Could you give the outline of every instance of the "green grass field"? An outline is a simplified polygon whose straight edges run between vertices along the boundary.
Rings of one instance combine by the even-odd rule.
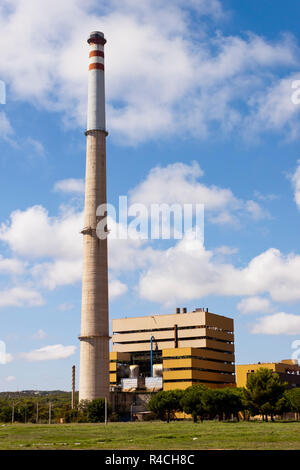
[[[0,449],[89,449],[161,449],[256,449],[266,450],[281,449],[300,449],[300,422],[250,422],[230,423],[208,422],[201,423],[183,422],[174,422],[168,423],[156,421],[158,422],[113,423],[103,424],[83,424],[43,425],[25,424],[11,425],[0,425]]]

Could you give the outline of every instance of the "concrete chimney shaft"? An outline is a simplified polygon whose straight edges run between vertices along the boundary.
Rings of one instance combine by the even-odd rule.
[[[98,238],[96,232],[97,223],[101,220],[96,216],[97,207],[102,204],[106,204],[106,143],[105,104],[104,69],[104,46],[106,42],[103,33],[95,31],[91,33],[88,43],[90,47],[89,61],[88,103],[87,132],[85,198],[83,240],[83,267],[82,290],[82,303],[80,345],[80,361],[79,400],[92,400],[96,398],[109,397],[109,335],[108,312],[108,276],[107,253],[107,240]]]

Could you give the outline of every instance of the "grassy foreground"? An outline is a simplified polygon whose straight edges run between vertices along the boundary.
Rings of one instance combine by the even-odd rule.
[[[168,423],[156,422],[113,423],[103,424],[78,424],[48,425],[21,424],[15,425],[0,425],[0,449],[20,450],[29,449],[132,449],[181,449],[259,449],[263,450],[282,449],[300,449],[300,422],[277,422],[273,423],[255,422],[226,423],[212,422],[197,423],[187,422],[174,422]]]

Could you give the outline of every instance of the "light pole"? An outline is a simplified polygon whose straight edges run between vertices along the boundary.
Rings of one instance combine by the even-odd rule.
[[[12,403],[12,425],[14,422],[14,400]]]
[[[151,336],[150,340],[151,348],[151,377],[153,377],[153,342],[154,336]]]
[[[107,423],[107,399],[105,396],[105,426]]]

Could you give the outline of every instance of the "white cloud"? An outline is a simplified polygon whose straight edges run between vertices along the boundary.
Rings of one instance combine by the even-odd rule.
[[[300,256],[295,254],[283,255],[279,250],[271,248],[250,260],[247,266],[240,268],[228,263],[221,262],[215,259],[213,251],[207,251],[199,241],[186,238],[182,240],[174,246],[164,251],[157,252],[155,263],[149,265],[148,269],[144,270],[140,278],[139,289],[141,297],[151,301],[172,304],[182,301],[197,299],[208,295],[233,296],[253,296],[268,293],[274,301],[300,301]]]
[[[154,262],[155,258],[159,253],[150,246],[149,246],[145,240],[138,239],[134,239],[129,236],[127,239],[116,239],[108,237],[108,257],[110,270],[114,273],[127,272],[136,270],[141,268],[145,268],[150,262]],[[116,224],[112,219],[108,218],[108,226],[111,232],[117,230],[125,236],[125,227],[121,224]]]
[[[16,380],[16,377],[14,376],[9,376],[5,377],[5,379],[6,382],[11,382]]]
[[[71,179],[67,179],[61,180],[55,183],[54,187],[54,191],[58,191],[67,193],[72,194],[72,193],[79,194],[84,194],[85,187],[83,179],[79,179],[69,178]]]
[[[297,165],[297,167],[295,171],[291,177],[291,179],[294,191],[294,198],[297,205],[298,209],[300,209],[300,160],[298,160]]]
[[[253,95],[249,102],[250,106],[252,110],[246,122],[245,132],[248,133],[248,137],[252,139],[253,133],[260,133],[265,130],[277,131],[284,130],[286,139],[293,139],[298,138],[300,129],[300,109],[299,105],[294,104],[292,100],[292,95],[295,90],[292,89],[292,83],[299,78],[299,72],[280,79],[274,79],[267,88]]]
[[[270,218],[270,216],[267,211],[262,208],[256,201],[250,200],[246,202],[246,209],[252,217],[255,220],[259,220],[263,219]]]
[[[26,271],[32,275],[36,285],[42,286],[52,290],[57,286],[64,285],[73,284],[81,280],[82,274],[82,236],[80,232],[83,226],[83,212],[75,210],[69,207],[61,207],[60,214],[55,217],[49,216],[47,210],[41,206],[33,206],[24,211],[17,210],[11,214],[10,219],[7,223],[3,223],[0,228],[0,240],[6,242],[14,254],[25,258],[32,261],[39,260]],[[1,270],[1,258],[0,260],[0,272]]]
[[[126,284],[125,284],[118,280],[111,280],[109,284],[109,295],[110,299],[113,299],[123,295],[127,292],[128,288],[127,288]]]
[[[40,306],[44,304],[43,298],[39,292],[30,288],[24,287],[14,287],[9,289],[0,291],[0,308],[9,307],[37,306]]]
[[[33,334],[32,338],[35,339],[43,339],[47,337],[47,335],[44,330],[40,329],[38,330]]]
[[[32,138],[33,137],[28,137],[26,141],[26,143],[30,148],[32,152],[40,156],[41,157],[45,157],[45,149],[43,145],[40,141],[37,140]]]
[[[229,188],[221,188],[215,185],[208,186],[198,180],[204,175],[197,161],[193,161],[190,165],[182,163],[178,163],[170,164],[165,167],[156,167],[151,169],[145,180],[136,186],[130,193],[130,203],[139,203],[144,204],[149,207],[154,203],[161,204],[170,204],[177,203],[182,206],[187,203],[194,204],[204,204],[205,212],[209,214],[209,219],[212,223],[238,225],[239,221],[237,217],[247,214],[255,220],[257,220],[268,217],[266,211],[256,202],[251,200],[245,201],[238,199]]]
[[[236,247],[225,246],[222,246],[215,248],[214,251],[216,254],[226,255],[230,255],[238,253],[239,249]]]
[[[61,311],[66,311],[74,309],[75,305],[69,302],[65,302],[67,303],[63,303],[58,306],[58,309]]]
[[[33,276],[38,283],[51,290],[55,289],[58,286],[62,286],[67,285],[74,284],[82,280],[82,259],[73,259],[75,260],[55,259],[53,262],[36,264],[31,270]]]
[[[10,136],[13,134],[13,130],[9,120],[4,112],[1,112],[0,115],[0,138],[2,138],[5,140],[10,140]]]
[[[12,213],[10,217],[10,221],[1,225],[0,230],[0,240],[6,242],[14,253],[27,258],[55,257],[60,257],[66,259],[72,259],[81,255],[81,236],[80,232],[83,226],[83,214],[76,212],[70,208],[62,210],[59,216],[55,217],[50,217],[46,209],[39,205],[28,208],[24,211],[17,210]]]
[[[300,315],[291,314],[280,312],[272,315],[261,318],[256,323],[253,327],[251,332],[257,334],[280,335],[292,335],[300,333]]]
[[[7,273],[15,275],[19,275],[23,273],[25,269],[26,263],[23,262],[17,259],[10,258],[3,258],[0,254],[0,273]]]
[[[254,191],[254,195],[256,199],[258,199],[262,201],[273,201],[278,199],[281,197],[277,194],[263,194],[259,191],[255,190],[257,191]]]
[[[6,364],[12,362],[14,358],[12,354],[10,353],[6,353],[5,355],[5,359],[4,363]]]
[[[243,299],[238,303],[237,308],[242,314],[261,313],[268,313],[273,310],[271,303],[269,299],[256,296],[252,297],[248,297]]]
[[[60,344],[55,345],[51,345],[43,347],[39,349],[33,350],[29,352],[24,352],[20,354],[20,357],[28,361],[41,361],[52,360],[63,359],[67,358],[71,356],[75,353],[76,347],[74,346],[64,346]]]
[[[300,255],[291,253],[286,255],[275,249],[271,248],[250,260],[248,265],[239,267],[225,261],[222,257],[235,253],[237,249],[228,247],[218,247],[212,251],[206,250],[198,240],[192,240],[187,238],[165,250],[154,248],[151,243],[144,240],[114,240],[110,238],[108,242],[110,270],[112,274],[111,297],[124,294],[127,288],[123,280],[119,280],[121,273],[142,270],[139,285],[139,292],[142,297],[152,301],[171,304],[178,301],[196,299],[209,295],[242,296],[259,296],[268,293],[274,301],[293,301],[300,300]],[[9,221],[1,226],[0,239],[8,244],[14,254],[25,258],[33,263],[26,272],[33,277],[36,286],[51,289],[61,286],[80,282],[82,275],[82,236],[80,232],[83,225],[83,212],[64,207],[56,217],[50,216],[42,206],[35,206],[23,211],[16,211],[11,214]],[[197,180],[204,174],[195,161],[192,165],[177,163],[166,167],[152,169],[144,181],[130,192],[130,202],[141,202],[148,205],[153,202],[204,203],[210,213],[218,217],[228,214],[228,218],[237,219],[249,211],[248,201],[243,201],[234,196],[230,189],[207,186]],[[27,288],[23,290],[18,287],[3,292],[0,305],[41,305],[42,297],[37,292]],[[115,223],[109,220],[109,228],[113,232]],[[254,215],[259,211],[255,204]],[[119,224],[121,231],[125,228]]]
[[[280,37],[277,42],[269,42],[257,35],[239,36],[225,36],[218,32],[210,36],[206,32],[208,27],[202,17],[208,15],[216,21],[224,18],[225,14],[220,1],[191,0],[184,2],[180,0],[151,1],[108,1],[91,0],[83,3],[78,0],[52,1],[45,15],[43,2],[36,0],[16,0],[0,10],[0,26],[2,33],[0,41],[0,74],[9,85],[14,99],[26,100],[50,110],[63,111],[67,124],[84,126],[86,110],[87,52],[86,36],[100,24],[108,40],[106,48],[106,75],[108,106],[108,129],[123,142],[135,144],[144,140],[184,133],[206,138],[212,126],[218,125],[221,131],[230,132],[245,125],[237,103],[241,100],[245,106],[246,113],[252,116],[252,109],[260,109],[258,116],[267,115],[266,127],[277,126],[277,122],[270,119],[270,100],[261,93],[259,103],[248,101],[249,94],[253,95],[265,89],[268,82],[272,81],[275,88],[280,82],[274,76],[274,66],[291,67],[298,64],[298,53],[292,37],[287,35]],[[193,28],[190,20],[197,15],[198,32]],[[20,51],[16,57],[14,47],[16,42]],[[264,130],[265,122],[259,118],[260,125]]]
[[[34,206],[24,211],[16,211],[11,214],[9,221],[1,226],[0,233],[0,239],[5,242],[15,254],[34,262],[32,266],[27,268],[27,273],[33,277],[36,286],[43,287],[52,290],[59,286],[74,284],[81,281],[82,275],[82,236],[80,232],[83,226],[83,213],[64,209],[58,217],[50,217],[46,209],[41,206]],[[139,240],[109,240],[108,244],[109,254],[109,266],[112,271],[127,271],[146,266],[148,258],[153,256],[154,251]],[[18,261],[0,259],[0,269],[15,272],[21,271],[22,262]],[[121,285],[116,284],[112,289],[121,289]],[[110,220],[110,228],[114,230],[114,222]]]

